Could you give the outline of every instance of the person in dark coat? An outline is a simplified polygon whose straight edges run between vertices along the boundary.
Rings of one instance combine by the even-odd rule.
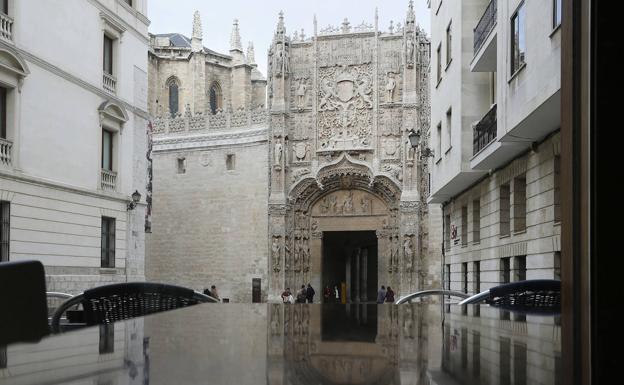
[[[307,295],[307,291],[305,285],[302,285],[300,290],[298,292],[296,298],[296,302],[299,303],[305,303],[306,301]]]
[[[394,292],[389,285],[387,288],[385,299],[385,302],[392,303],[394,303],[395,299],[394,298]]]
[[[385,302],[386,295],[386,291],[385,286],[382,285],[377,294],[377,304],[381,304]]]
[[[313,298],[315,294],[315,292],[310,283],[308,283],[306,291],[306,298],[308,303],[313,303]]]

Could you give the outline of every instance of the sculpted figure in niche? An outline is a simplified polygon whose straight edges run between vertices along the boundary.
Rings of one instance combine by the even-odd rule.
[[[279,243],[279,236],[274,236],[272,242],[272,252],[273,268],[275,272],[279,271],[280,260],[281,252],[281,247]]]
[[[386,101],[390,104],[393,100],[393,96],[394,90],[396,86],[396,81],[394,77],[394,73],[388,71],[387,76],[387,81],[385,87],[386,97]]]
[[[283,150],[283,146],[281,140],[282,139],[277,138],[276,140],[274,152],[275,160],[275,164],[277,165],[281,164]]]
[[[326,214],[329,212],[330,208],[329,200],[327,196],[323,198],[320,203],[320,210],[322,214]]]
[[[366,197],[362,197],[360,201],[361,205],[361,209],[362,213],[366,214],[370,213],[371,207],[371,201],[370,199]]]
[[[343,212],[344,214],[348,214],[353,213],[354,209],[353,200],[353,192],[349,191],[347,195],[343,204]]]
[[[285,238],[284,247],[284,252],[285,266],[285,270],[288,271],[290,270],[290,253],[289,238],[287,237]]]
[[[337,199],[335,195],[333,195],[329,197],[329,206],[331,213],[335,214],[338,212],[337,203]]]
[[[412,266],[412,260],[414,252],[413,251],[413,243],[411,239],[411,237],[406,237],[403,244],[406,265],[410,270]]]
[[[414,62],[414,43],[412,38],[410,34],[407,39],[406,44],[406,61],[410,69]]]
[[[275,57],[276,62],[275,65],[276,75],[281,75],[283,67],[284,59],[284,53],[280,46],[277,50]]]
[[[303,245],[303,259],[304,271],[309,271],[310,265],[310,254],[309,243],[307,238],[304,238]]]
[[[296,160],[302,162],[300,161],[305,161],[308,155],[310,146],[308,143],[298,142],[293,148],[293,154]]]
[[[298,87],[296,91],[298,109],[299,108],[301,109],[305,107],[305,95],[308,87],[306,78],[300,78]]]
[[[296,238],[295,241],[294,262],[294,271],[300,271],[301,253],[302,248],[301,247],[301,240]]]

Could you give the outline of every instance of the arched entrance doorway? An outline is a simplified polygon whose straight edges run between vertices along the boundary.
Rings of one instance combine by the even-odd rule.
[[[287,200],[291,203],[270,210],[271,258],[273,293],[280,293],[286,286],[296,291],[303,284],[311,283],[320,297],[325,286],[338,287],[341,302],[353,303],[375,301],[377,287],[381,285],[398,287],[401,279],[400,272],[402,244],[399,235],[399,202],[401,194],[399,186],[386,175],[374,175],[368,165],[343,153],[337,160],[319,169],[316,177],[308,176],[303,178],[290,189]],[[407,269],[413,260],[413,234],[404,234],[408,259],[403,257]]]

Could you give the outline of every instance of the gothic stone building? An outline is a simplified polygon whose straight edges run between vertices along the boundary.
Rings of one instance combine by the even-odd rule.
[[[382,32],[377,23],[353,26],[345,19],[341,27],[316,28],[309,38],[302,32],[287,36],[282,13],[268,55],[267,110],[246,101],[259,101],[251,58],[243,56],[236,24],[232,36],[230,58],[201,48],[198,20],[189,48],[153,46],[150,74],[150,106],[156,113],[154,143],[154,190],[153,227],[146,265],[148,278],[182,284],[199,289],[215,283],[221,290],[221,295],[235,301],[250,301],[253,285],[261,285],[260,299],[276,301],[286,286],[294,290],[309,281],[319,294],[324,286],[338,287],[349,302],[374,300],[379,285],[391,285],[398,294],[439,285],[440,241],[433,236],[439,218],[426,203],[428,188],[428,157],[420,156],[427,143],[429,121],[429,40],[417,25],[411,1],[404,22]],[[408,135],[412,130],[421,132],[421,146],[410,147]],[[173,115],[172,95],[186,106],[183,114]],[[211,75],[231,70],[231,84]],[[200,56],[205,64],[198,75],[192,62]],[[243,83],[235,83],[236,71],[250,73]],[[156,35],[156,41],[167,36],[173,42],[181,35]],[[219,90],[212,92],[213,79],[219,80]],[[213,103],[214,94],[222,98]],[[220,113],[217,105],[226,106]]]

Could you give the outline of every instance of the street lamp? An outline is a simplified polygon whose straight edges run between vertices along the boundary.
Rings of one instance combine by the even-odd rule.
[[[416,131],[415,132],[413,128],[409,133],[408,136],[409,141],[412,148],[416,148],[418,146],[421,134],[420,135],[420,130]]]
[[[421,134],[420,130],[416,131],[415,132],[413,128],[408,134],[408,138],[410,142],[411,147],[415,149],[420,144],[420,140]],[[426,147],[424,147],[421,152],[420,158],[427,157],[434,157],[434,153],[430,148]]]
[[[129,204],[128,202],[127,210],[133,210],[136,206],[136,204],[140,201],[141,197],[141,194],[137,191],[139,190],[135,190],[135,191],[131,196],[132,200]]]

